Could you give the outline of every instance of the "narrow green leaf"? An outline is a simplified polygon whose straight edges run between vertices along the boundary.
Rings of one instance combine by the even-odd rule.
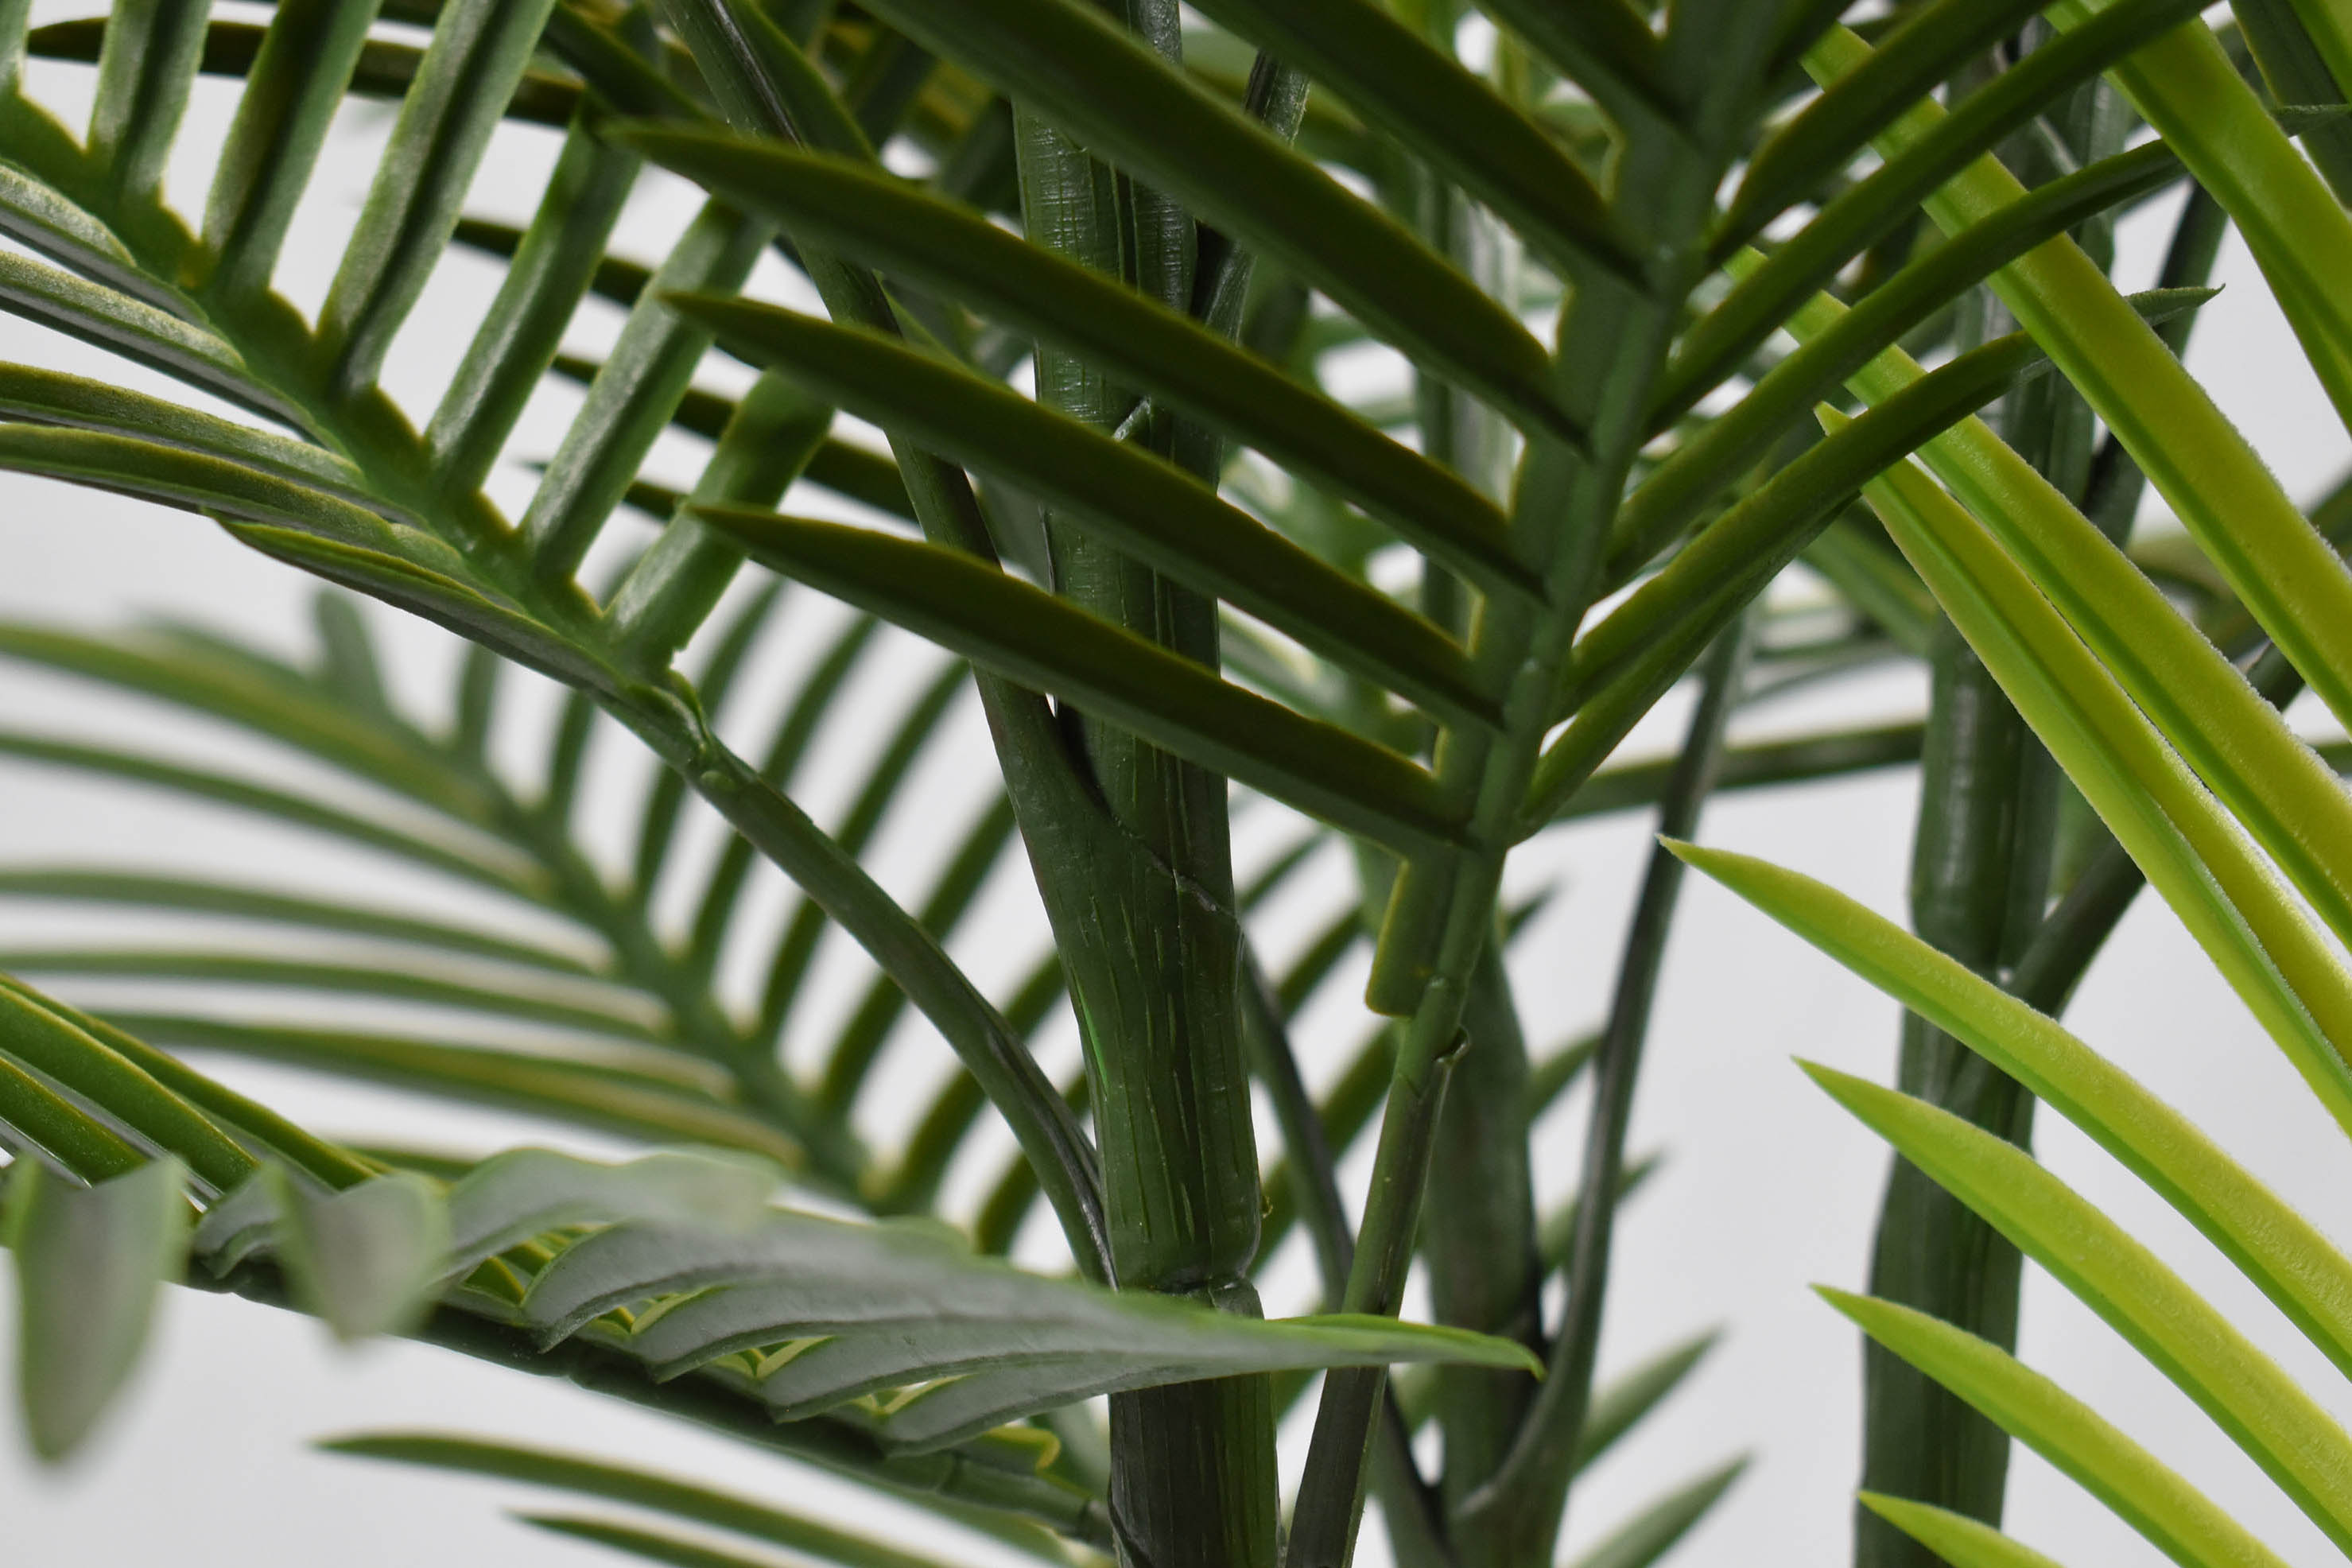
[[[2080,247],[2062,237],[1995,273],[1992,287],[2104,420],[2262,625],[2340,720],[2352,714],[2352,572],[2302,516],[2259,456]],[[1926,204],[1938,226],[1953,232],[2022,197],[2022,188],[1996,160],[1975,162]],[[1810,58],[1832,73],[1858,63],[1867,47],[1850,34],[1832,32]],[[1885,139],[1895,154],[1933,134],[1939,110],[1924,103]],[[2099,22],[2128,13],[2120,5],[2058,41],[2084,37]]]
[[[2013,702],[2338,1122],[2352,1131],[2352,1076],[2336,1041],[2352,1041],[2352,985],[2339,952],[2323,942],[2253,848],[2024,574],[1961,508],[1915,467],[1894,468],[1866,492],[1883,521]]]
[[[769,226],[709,203],[696,217],[636,303],[612,353],[604,361],[530,501],[520,526],[541,579],[561,580],[572,574],[674,411],[711,340],[704,325],[673,310],[667,291],[706,289],[730,292],[740,287],[770,238]]]
[[[976,214],[943,202],[882,173],[841,161],[703,133],[663,129],[635,131],[631,140],[658,162],[719,194],[866,264],[940,289],[1100,365],[1363,507],[1411,542],[1485,587],[1540,595],[1540,584],[1504,542],[1505,520],[1490,501],[1454,475],[1402,447],[1260,359],[1110,279],[1007,234]]]
[[[406,552],[379,549],[321,537],[294,528],[228,522],[227,531],[252,548],[336,584],[421,616],[490,648],[511,661],[550,676],[577,689],[611,697],[626,685],[621,673],[602,662],[601,651],[564,636],[511,605],[491,597],[469,581],[410,558]],[[415,542],[396,535],[394,542],[405,546]]]
[[[1674,851],[1932,1023],[1969,1045],[2083,1129],[2194,1224],[2269,1296],[2332,1361],[2352,1375],[2352,1260],[2176,1111],[2055,1023],[1983,978],[1832,889],[1792,872],[1728,851],[1676,844]]]
[[[1576,441],[1580,428],[1554,397],[1541,345],[1490,298],[1373,206],[1357,198],[1307,160],[1130,40],[1115,24],[1072,0],[979,0],[948,8],[903,0],[882,0],[875,8],[903,31],[1026,103],[1109,161],[1152,183],[1202,217],[1319,289],[1411,356],[1490,402],[1524,428]]]
[[[552,362],[576,307],[586,291],[640,166],[636,156],[592,134],[583,121],[571,128],[530,227],[523,235],[499,289],[434,414],[425,437],[439,484],[450,489],[470,489],[485,479],[541,375]],[[625,335],[617,354],[633,348]]]
[[[168,282],[150,275],[107,224],[50,185],[12,164],[0,163],[0,233],[64,264],[70,271],[106,289],[130,296],[184,321],[193,321],[197,313],[184,296]]]
[[[602,973],[598,964],[576,954],[531,942],[513,941],[464,925],[417,918],[354,904],[296,896],[234,882],[68,867],[0,871],[0,896],[213,914],[315,931],[331,931],[440,949],[456,953],[534,967],[571,977],[593,978]]]
[[[1896,28],[1881,40],[1867,65],[1840,79],[1772,135],[1750,160],[1736,195],[1717,226],[1714,241],[1717,256],[1752,238],[1782,212],[1843,173],[1876,133],[1915,101],[1936,89],[1977,55],[2006,38],[2043,6],[2038,0],[1937,0],[1906,16]]]
[[[761,584],[718,635],[709,658],[699,671],[695,684],[706,713],[721,713],[756,640],[765,631],[782,594],[782,582]],[[635,901],[642,908],[651,900],[674,842],[678,813],[685,798],[686,782],[676,771],[662,770],[649,786],[639,824],[630,884]]]
[[[1525,40],[1570,79],[1582,86],[1621,127],[1642,125],[1672,131],[1679,129],[1682,112],[1660,77],[1658,39],[1642,16],[1627,0],[1594,0],[1574,6],[1549,5],[1539,0],[1482,0],[1479,7]]]
[[[1817,1286],[1823,1298],[1880,1343],[1951,1390],[2069,1476],[2183,1568],[2284,1568],[2284,1563],[2227,1513],[2116,1426],[1999,1347],[1933,1317],[1900,1305]]]
[[[415,959],[394,964],[362,964],[271,956],[267,953],[172,949],[92,949],[57,947],[0,950],[0,967],[16,973],[183,980],[231,985],[278,987],[420,1003],[552,1025],[604,1037],[656,1044],[672,1043],[651,1002],[601,986],[558,989],[545,979],[472,976],[436,970]]]
[[[35,1157],[20,1156],[7,1173],[5,1228],[15,1258],[18,1298],[19,1391],[33,1450],[45,1462],[64,1459],[85,1439],[136,1366],[163,1284],[180,1277],[187,1252],[191,1213],[180,1186],[184,1169],[168,1155],[88,1187],[76,1186]]]
[[[299,1298],[344,1342],[398,1332],[422,1317],[448,1241],[448,1218],[438,1185],[413,1173],[394,1173],[328,1195],[314,1194],[278,1166],[263,1170],[279,1210],[278,1250]]]
[[[1827,331],[1801,334],[1799,350],[1778,363],[1741,399],[1674,451],[1630,496],[1612,531],[1611,577],[1621,581],[1668,542],[1716,493],[1731,484],[1818,399],[1931,314],[2002,265],[2099,212],[2179,176],[2179,163],[2162,142],[2153,142],[2052,181],[2013,205],[1977,223],[1869,291]],[[1728,268],[1735,279],[1751,278],[1768,263],[1751,252],[1732,258]]]
[[[1915,213],[1921,200],[2065,91],[2200,10],[2198,0],[2123,0],[2094,23],[2055,39],[1970,95],[1869,176],[1834,200],[1801,230],[1774,248],[1772,258],[1689,331],[1653,392],[1651,428],[1664,429],[1738,368],[1795,308],[1831,280],[1856,254]]]
[[[0,253],[0,310],[67,333],[288,425],[300,426],[299,415],[272,389],[252,374],[236,351],[217,336],[144,300],[16,254]]]
[[[845,855],[862,856],[898,795],[901,784],[940,727],[952,702],[963,690],[968,668],[958,661],[941,668],[908,706],[867,771],[849,808],[829,837]],[[757,1040],[780,1040],[793,998],[814,959],[826,924],[825,911],[813,900],[803,900],[787,923],[770,965]],[[730,928],[749,861],[726,856],[714,872],[691,932],[688,961],[696,973],[707,975],[715,970]],[[827,709],[838,685],[821,688],[813,683],[796,706],[771,754],[789,763],[810,731],[798,722],[805,716],[813,721]],[[862,637],[850,646],[863,647]]]
[[[235,645],[200,637],[184,627],[141,627],[97,637],[47,626],[0,622],[0,656],[113,686],[185,711],[202,713],[308,753],[331,767],[410,797],[469,829],[492,828],[496,811],[493,795],[437,755],[422,738],[386,722],[382,715],[359,715],[335,700],[293,666],[260,658]],[[486,837],[478,848],[487,861],[499,857],[499,847]]]
[[[793,1513],[637,1468],[476,1438],[390,1432],[331,1439],[319,1445],[324,1451],[491,1477],[583,1493],[604,1501],[634,1505],[781,1546],[850,1568],[937,1568],[936,1564]]]
[[[93,1038],[193,1107],[220,1129],[233,1129],[244,1141],[278,1154],[330,1187],[342,1187],[373,1173],[373,1169],[344,1150],[325,1143],[252,1100],[228,1089],[171,1056],[138,1039],[115,1026],[43,995],[15,979],[0,974],[0,988],[33,1004]]]
[[[0,731],[0,755],[132,781],[219,804],[281,824],[297,826],[375,848],[536,903],[547,901],[541,877],[524,861],[478,841],[462,840],[456,835],[431,837],[383,826],[376,817],[253,784],[233,775],[182,767],[131,753]]]
[[[254,1167],[252,1157],[197,1110],[35,993],[12,983],[0,986],[0,1050],[79,1096],[137,1135],[174,1157],[218,1192],[242,1182]]]
[[[111,7],[98,70],[96,97],[86,144],[115,198],[144,203],[154,199],[189,91],[205,38],[209,0],[127,0]]]
[[[1601,1388],[1591,1402],[1579,1438],[1576,1461],[1580,1469],[1591,1464],[1676,1391],[1717,1342],[1721,1331],[1711,1330],[1671,1346]]]
[[[2236,68],[2211,31],[2200,21],[2178,27],[2116,64],[2112,78],[2234,220],[2341,418],[2352,424],[2352,309],[2345,300],[2340,279],[2352,272],[2352,219]],[[2081,26],[2101,8],[2086,0],[2064,0],[2052,8],[2052,19],[2061,26]]]
[[[1014,835],[1015,822],[1010,801],[1000,796],[982,814],[945,861],[922,908],[915,913],[924,927],[944,939],[954,930]],[[890,1032],[908,1005],[903,993],[885,978],[877,978],[826,1053],[816,1102],[828,1110],[842,1114],[854,1103]]]
[[[1206,594],[1213,594],[1445,717],[1498,722],[1498,708],[1459,647],[1436,627],[1277,534],[1170,464],[1089,429],[1006,388],[889,340],[766,306],[698,299],[678,300],[678,308],[733,346],[784,371],[822,395],[951,460],[999,474],[1115,545]]]
[[[1736,586],[1742,604],[1789,563],[1818,526],[1824,524],[1873,477],[2003,394],[2042,355],[2021,332],[1970,350],[1911,386],[1902,405],[1887,399],[1802,454],[1705,530],[1662,570],[1579,640],[1562,675],[1559,711],[1572,714],[1583,699],[1657,644],[1660,625],[1690,616]]]
[[[2061,1568],[2053,1560],[2005,1536],[1979,1521],[1939,1508],[1865,1491],[1858,1496],[1864,1508],[1892,1523],[1957,1568]]]
[[[593,1543],[672,1568],[766,1568],[763,1563],[743,1555],[634,1526],[593,1519],[524,1513],[515,1515],[522,1522],[554,1534]]]
[[[471,1103],[488,1103],[665,1143],[704,1143],[761,1154],[797,1170],[805,1163],[802,1149],[791,1137],[681,1076],[681,1065],[657,1058],[621,1068],[392,1036],[270,1026],[231,1026],[209,1019],[125,1012],[117,1012],[115,1020],[139,1036],[170,1045],[292,1065]]]
[[[255,56],[214,177],[205,213],[203,240],[213,259],[206,289],[234,300],[268,289],[290,222],[332,121],[361,58],[377,7],[373,0],[281,0]],[[214,69],[212,47],[206,47],[205,65]],[[206,35],[209,47],[219,23]]]
[[[1570,1568],[1648,1568],[1673,1549],[1705,1517],[1744,1471],[1748,1461],[1743,1457],[1705,1475],[1653,1503],[1592,1549],[1575,1560]]]
[[[711,511],[705,514],[763,563],[898,622],[1009,677],[1077,702],[1160,744],[1348,829],[1400,847],[1453,840],[1460,832],[1454,812],[1426,772],[1393,753],[1252,695],[1139,637],[1087,616],[1036,588],[957,552],[855,528],[804,520]]]
[[[1204,12],[1326,87],[1505,220],[1563,278],[1599,269],[1640,289],[1646,282],[1644,264],[1630,243],[1613,230],[1606,202],[1596,186],[1541,129],[1452,58],[1382,11],[1367,14],[1351,0],[1205,0]]]
[[[2352,1541],[2352,1436],[2270,1360],[2126,1231],[2011,1143],[1922,1101],[1814,1064],[1801,1064],[1816,1082],[1930,1177],[1995,1226],[2106,1321],[2201,1407],[2341,1549]]]
[[[449,0],[437,13],[432,41],[404,102],[370,193],[319,318],[319,335],[330,357],[329,387],[348,398],[372,386],[394,335],[421,294],[429,272],[446,245],[467,186],[538,41],[554,0]]]

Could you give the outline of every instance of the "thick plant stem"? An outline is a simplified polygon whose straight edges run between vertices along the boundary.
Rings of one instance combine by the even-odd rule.
[[[1981,973],[2005,978],[2042,925],[2050,889],[2060,781],[2053,764],[1980,662],[1948,623],[1939,623],[1930,656],[1932,681],[1911,885],[1913,925],[1921,938]],[[1925,1310],[2010,1350],[2015,1342],[2022,1258],[2007,1239],[1909,1163],[1898,1159],[1891,1171],[1873,1247],[1871,1294]],[[2001,1515],[2010,1450],[2008,1435],[1941,1385],[1872,1342],[1864,1349],[1864,1489],[1928,1502],[1997,1525]],[[2021,1145],[2030,1138],[2034,1101],[2023,1088],[1942,1031],[1908,1014],[1903,1020],[1897,1081],[1905,1090]],[[2060,378],[2045,377],[2009,396],[2000,414],[2004,438],[2076,504],[2085,503],[2093,480],[2093,419],[2080,395]],[[2119,148],[2126,123],[2115,95],[2095,80],[2076,90],[2044,118],[2072,160],[2084,163]],[[1868,1509],[1856,1507],[1856,1568],[1932,1568],[1941,1558]],[[2035,184],[2066,173],[2044,144],[2022,136],[2007,152],[2010,163]],[[2007,314],[1987,290],[1979,290],[1975,336],[2011,331]],[[2099,223],[2077,238],[2103,267],[2112,255],[2112,226]]]
[[[1469,979],[1490,936],[1505,847],[1527,829],[1528,793],[1544,737],[1555,719],[1558,675],[1597,586],[1605,545],[1680,305],[1705,268],[1702,231],[1754,83],[1738,63],[1761,59],[1769,8],[1698,3],[1678,9],[1664,51],[1676,94],[1693,105],[1687,136],[1635,137],[1623,151],[1611,216],[1630,247],[1651,258],[1640,287],[1595,270],[1579,279],[1563,321],[1555,374],[1559,404],[1590,432],[1583,451],[1548,438],[1531,438],[1515,479],[1512,533],[1542,565],[1549,601],[1543,608],[1491,598],[1481,604],[1469,638],[1473,660],[1505,693],[1501,732],[1448,730],[1436,751],[1437,776],[1472,803],[1471,851],[1407,865],[1390,900],[1368,996],[1376,1010],[1405,1016],[1347,1302],[1351,1311],[1395,1312],[1419,1222],[1436,1103],[1457,1052]],[[1376,1373],[1327,1377],[1295,1518],[1287,1561],[1297,1568],[1339,1568],[1349,1561],[1363,1494],[1364,1459],[1384,1380]],[[1486,1536],[1496,1562],[1545,1561],[1553,1549],[1559,1513],[1549,1501],[1560,1436],[1538,1427],[1540,1394],[1501,1472],[1472,1499],[1462,1522]]]
[[[1935,946],[1985,973],[1996,971],[2011,913],[2031,735],[1981,664],[1948,626],[1938,629],[1911,894],[1914,928]],[[1897,1160],[1882,1205],[1870,1273],[1871,1294],[1936,1314],[2008,1349],[2014,1345],[2021,1260],[2016,1248],[1914,1165]],[[1864,1351],[1864,1489],[1936,1504],[1991,1523],[1999,1521],[2010,1450],[2008,1436],[1963,1401],[1874,1342]],[[2032,1102],[2022,1088],[1943,1032],[1906,1015],[1897,1079],[1902,1089],[2022,1143],[2030,1130]],[[1856,1510],[1856,1563],[1865,1568],[1927,1568],[1941,1559],[1865,1509]]]
[[[1259,1308],[1245,1272],[1256,1251],[1261,1202],[1238,1001],[1242,962],[1223,779],[1121,731],[1066,711],[1062,718],[1103,820],[1085,830],[1093,852],[1065,861],[1061,889],[1047,895],[1080,1023],[1101,1144],[1115,1276],[1120,1287],[1190,1296],[1251,1315]],[[1276,1503],[1271,1385],[1261,1376],[1164,1387],[1112,1397],[1110,1499],[1121,1560],[1152,1568],[1260,1568],[1275,1559]],[[1173,203],[1091,157],[1059,132],[1016,110],[1016,147],[1028,237],[1181,310],[1193,302],[1194,225]],[[1048,514],[1044,518],[1054,590],[1096,614],[1214,668],[1219,663],[1215,605]],[[1040,346],[1038,398],[1108,432],[1134,413],[1134,396],[1081,362]],[[1214,447],[1180,441],[1177,421],[1156,409],[1144,415],[1139,437],[1164,457],[1185,451],[1213,478]],[[1124,18],[1153,48],[1178,52],[1176,5],[1135,0]]]

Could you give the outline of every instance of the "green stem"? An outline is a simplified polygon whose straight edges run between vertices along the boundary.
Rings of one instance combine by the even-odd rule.
[[[1614,1198],[1625,1178],[1624,1145],[1642,1054],[1681,882],[1681,862],[1661,844],[1654,848],[1628,933],[1610,1016],[1595,1059],[1594,1100],[1584,1148],[1580,1204],[1568,1257],[1566,1314],[1549,1356],[1544,1382],[1490,1492],[1464,1510],[1470,1522],[1502,1541],[1551,1540],[1564,1517],[1591,1400],[1617,1208]],[[1748,650],[1746,616],[1720,635],[1704,662],[1700,700],[1659,813],[1659,837],[1677,840],[1691,837],[1718,768],[1727,721],[1738,703]]]
[[[1066,716],[1076,762],[1096,797],[1031,830],[1031,845],[1078,1013],[1102,1153],[1115,1276],[1120,1287],[1185,1295],[1252,1315],[1259,1309],[1245,1272],[1256,1251],[1261,1200],[1237,989],[1241,956],[1223,780],[1108,724]],[[1122,1560],[1153,1568],[1271,1568],[1276,1548],[1276,1489],[1270,1383],[1247,1377],[1116,1394],[1111,1401],[1111,1495]],[[1016,149],[1027,237],[1181,311],[1194,304],[1195,226],[1174,202],[1104,163],[1016,104]],[[1061,596],[1213,669],[1220,666],[1216,606],[1046,511],[1045,528],[1053,586]],[[1108,432],[1130,423],[1137,399],[1085,362],[1039,344],[1038,400]],[[1173,416],[1153,408],[1133,423],[1137,440],[1213,484],[1221,444],[1187,437]],[[1149,47],[1172,59],[1181,54],[1173,0],[1129,0],[1111,7]]]

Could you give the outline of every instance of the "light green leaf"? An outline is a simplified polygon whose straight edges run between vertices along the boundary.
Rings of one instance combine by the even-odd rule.
[[[191,1210],[181,1190],[184,1168],[169,1155],[89,1187],[77,1186],[33,1155],[20,1155],[8,1172],[5,1228],[17,1275],[20,1392],[33,1451],[47,1462],[64,1458],[85,1439],[135,1368],[163,1284],[180,1276],[187,1251]]]
[[[748,1226],[766,1211],[767,1200],[784,1175],[779,1167],[754,1156],[716,1151],[662,1151],[617,1165],[600,1164],[544,1149],[518,1148],[485,1161],[455,1184],[447,1194],[451,1252],[441,1272],[446,1279],[543,1232],[566,1226],[630,1220],[705,1225],[724,1230]]]
[[[1951,1390],[2082,1485],[2183,1568],[2285,1568],[2281,1561],[2233,1519],[2118,1428],[1992,1343],[1911,1308],[1819,1287],[1823,1298],[1881,1344]]]
[[[2114,1328],[2203,1409],[2338,1547],[2352,1547],[2352,1436],[2275,1364],[2130,1234],[2011,1143],[1920,1100],[1814,1064],[1801,1064],[1814,1080],[1933,1180],[1982,1216]]]
[[[1875,171],[1832,201],[1799,232],[1775,247],[1772,258],[1687,332],[1653,396],[1651,428],[1664,428],[1738,369],[1802,301],[1830,282],[1853,257],[1915,214],[1920,202],[1960,169],[2035,116],[2064,91],[2202,8],[2198,0],[2123,0],[2093,23],[2032,50],[2024,59],[1963,98],[1949,115],[1927,126],[1914,109],[1902,123],[1917,136]],[[1717,255],[1727,256],[1737,246],[1727,239]]]
[[[278,1206],[278,1251],[299,1298],[344,1342],[398,1332],[416,1322],[430,1304],[430,1292],[448,1245],[448,1216],[438,1184],[413,1173],[393,1173],[331,1194],[317,1194],[278,1166],[264,1170]]]
[[[1743,1457],[1703,1476],[1649,1505],[1590,1551],[1574,1560],[1570,1568],[1648,1568],[1675,1546],[1711,1510],[1744,1471],[1748,1460]]]
[[[2352,717],[2352,573],[2289,500],[2266,465],[2153,331],[2130,310],[2109,279],[2070,239],[2053,241],[1993,275],[1993,289],[2084,396],[2264,628],[2340,721]],[[1995,160],[1983,157],[1951,180],[1926,205],[1940,227],[1955,232],[2023,197],[2022,186]],[[1868,47],[1848,31],[1834,30],[1808,56],[1809,67],[1832,78],[1865,59]],[[1942,110],[1924,102],[1882,142],[1891,154],[1929,134]]]
[[[1896,542],[2032,728],[2281,1047],[2332,1117],[2352,1131],[2352,1072],[2341,1053],[2352,1040],[2352,982],[2340,953],[2322,938],[2256,851],[2028,578],[1961,507],[1914,466],[1907,464],[1890,470],[1865,491]]]
[[[1950,1563],[1954,1568],[2061,1568],[2053,1560],[2011,1539],[1979,1521],[1940,1508],[1868,1492],[1858,1494],[1864,1506]]]
[[[1876,132],[1916,100],[1938,88],[1975,56],[2006,38],[2042,6],[2042,0],[1939,0],[1912,12],[1881,43],[1867,64],[1840,79],[1770,136],[1749,162],[1732,203],[1717,227],[1717,248],[1746,242],[1780,213],[1840,174]]]
[[[2199,1131],[2189,1121],[2063,1028],[1959,963],[1833,889],[1792,871],[1720,849],[1675,843],[1673,852],[1772,916],[1929,1022],[1959,1038],[2083,1129],[2169,1202],[2221,1248],[2348,1375],[2352,1375],[2352,1263],[2325,1236]]]
[[[2341,418],[2352,423],[2352,308],[2341,280],[2352,272],[2352,219],[2236,68],[2210,30],[2199,22],[2181,26],[2137,51],[2112,69],[2111,77],[2234,220]],[[2104,7],[2094,0],[2063,0],[2051,8],[2051,19],[2062,27],[2083,26]]]

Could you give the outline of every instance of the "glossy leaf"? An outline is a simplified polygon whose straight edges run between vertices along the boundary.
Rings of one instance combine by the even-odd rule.
[[[688,298],[677,306],[732,345],[783,370],[824,397],[953,460],[997,473],[1122,550],[1203,592],[1215,595],[1330,657],[1446,715],[1496,721],[1497,707],[1459,647],[1431,624],[1307,552],[1215,496],[1182,471],[975,375],[887,340],[767,307]]]
[[[863,262],[955,295],[1093,363],[1117,368],[1144,389],[1349,498],[1393,527],[1407,540],[1485,586],[1539,593],[1538,581],[1503,543],[1504,518],[1490,501],[1450,473],[1421,458],[1259,360],[1129,289],[1004,233],[981,217],[853,163],[694,132],[648,129],[633,132],[633,142],[667,167]]]
[[[2258,620],[2338,716],[2352,714],[2352,573],[2309,525],[2244,438],[2077,246],[2062,238],[2012,263],[1993,277],[1994,289],[2109,426]],[[1986,158],[1972,164],[1926,205],[1938,225],[1955,230],[2021,198],[2022,190],[2000,164]],[[1832,34],[1814,53],[1825,70],[1852,67],[1866,47],[1849,35]],[[1911,122],[1889,133],[1889,148],[1902,148],[1930,133],[1938,111],[1923,104]]]
[[[1038,685],[1194,760],[1345,826],[1400,845],[1447,840],[1458,832],[1431,778],[1415,765],[1337,729],[1291,713],[1132,635],[1093,618],[996,569],[958,553],[866,531],[807,520],[711,511],[705,514],[759,561],[909,627],[1015,679]]]
[[[2023,574],[1954,501],[1916,468],[1896,468],[1872,487],[1868,497],[1916,568],[2030,723],[2281,1047],[2338,1124],[2352,1128],[2352,1073],[2332,1040],[2352,1039],[2352,987],[2340,953],[2324,942],[2228,818]]]
[[[2160,1194],[2231,1258],[2337,1365],[2352,1375],[2352,1260],[2179,1114],[2063,1028],[1955,961],[1837,892],[1800,875],[1730,851],[1678,844],[1675,852],[2011,1075],[2077,1125]]]
[[[2352,1437],[2271,1361],[2123,1228],[2011,1144],[1926,1103],[1817,1065],[1805,1068],[1817,1082],[1936,1182],[1983,1216],[2100,1316],[2196,1402],[2334,1542],[2352,1542]]]
[[[1194,211],[1310,282],[1409,354],[1480,394],[1526,427],[1575,440],[1579,428],[1551,395],[1541,347],[1517,321],[1400,226],[1238,113],[1161,64],[1091,9],[1066,0],[992,0],[944,9],[912,0],[887,0],[875,8],[903,31],[1025,101],[1105,157],[1148,178]]]
[[[2282,1561],[2215,1504],[2117,1427],[2000,1348],[1930,1316],[1895,1304],[1822,1289],[1824,1299],[1878,1342],[1950,1388],[2090,1491],[2183,1568],[2283,1568]]]

